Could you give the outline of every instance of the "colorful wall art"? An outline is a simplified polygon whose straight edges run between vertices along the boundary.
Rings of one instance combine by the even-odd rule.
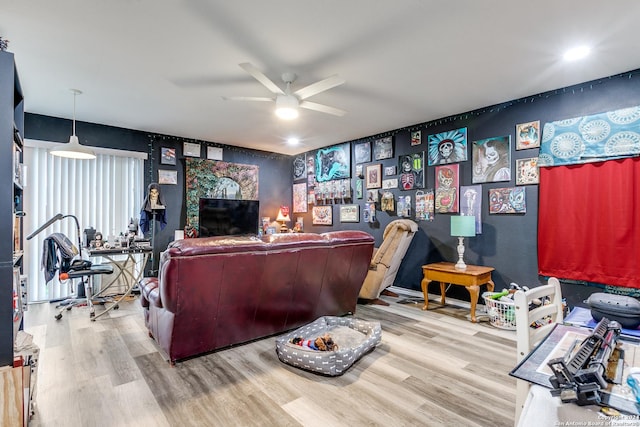
[[[535,158],[516,159],[515,163],[516,171],[516,185],[522,185],[539,184],[539,179],[538,158],[534,157]]]
[[[511,177],[511,164],[510,160],[511,152],[511,135],[490,138],[474,141],[472,145],[473,177],[471,182],[475,183],[510,181]]]
[[[503,214],[526,213],[526,187],[512,187],[508,188],[497,188],[489,190],[489,214]]]
[[[516,150],[520,150],[532,148],[536,148],[540,147],[540,138],[541,134],[540,129],[540,121],[533,121],[527,123],[517,124],[515,133],[516,137]]]
[[[467,160],[467,127],[431,135],[428,136],[428,166],[444,164],[455,163]]]
[[[453,165],[439,166],[435,167],[436,180],[435,193],[435,211],[438,213],[457,213],[459,210],[458,194],[459,180],[459,164],[451,164]]]
[[[324,182],[336,179],[349,178],[351,175],[350,150],[350,143],[346,143],[317,150],[315,162],[316,172],[316,182]]]
[[[187,158],[185,174],[186,186],[186,216],[187,224],[199,228],[199,198],[221,198],[245,200],[258,200],[258,185],[259,167],[254,165],[239,164],[219,161],[191,158]]]
[[[425,184],[424,161],[424,152],[412,153],[414,154],[401,155],[398,159],[398,167],[400,175],[401,190],[410,190],[424,188]]]

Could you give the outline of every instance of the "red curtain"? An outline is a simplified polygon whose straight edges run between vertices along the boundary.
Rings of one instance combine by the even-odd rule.
[[[640,157],[568,166],[544,167],[540,169],[538,236],[538,259],[540,275],[640,289]]]

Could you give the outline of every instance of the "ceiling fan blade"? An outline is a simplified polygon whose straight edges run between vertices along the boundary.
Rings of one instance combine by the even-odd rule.
[[[284,91],[273,82],[265,75],[259,70],[250,63],[243,63],[238,65],[272,92],[276,94],[284,94]]]
[[[301,100],[303,100],[319,93],[343,84],[347,81],[343,79],[336,75],[334,75],[325,79],[312,84],[298,90],[293,93]]]
[[[223,100],[238,101],[268,101],[273,102],[274,100],[273,98],[259,97],[229,97],[223,96],[221,97]]]
[[[343,110],[321,104],[311,102],[307,101],[303,101],[298,105],[302,108],[304,108],[333,115],[338,116],[344,116],[347,112]]]

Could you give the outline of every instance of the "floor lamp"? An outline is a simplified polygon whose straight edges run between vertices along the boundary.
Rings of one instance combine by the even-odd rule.
[[[464,262],[464,254],[465,250],[464,241],[464,237],[475,237],[475,216],[451,216],[450,232],[451,236],[458,237],[458,243],[457,250],[459,258],[455,266],[456,269],[462,270],[466,270],[467,266]]]

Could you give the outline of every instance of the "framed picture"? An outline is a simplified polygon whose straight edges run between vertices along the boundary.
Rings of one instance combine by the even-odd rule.
[[[293,161],[293,180],[295,181],[305,179],[307,178],[307,167],[306,154],[300,154],[295,157]]]
[[[183,155],[189,157],[200,157],[201,155],[201,147],[199,143],[194,143],[184,142],[183,147]]]
[[[476,230],[476,234],[482,234],[482,185],[478,184],[476,185],[464,186],[460,186],[460,212],[462,215],[475,217]]]
[[[391,136],[387,136],[389,137],[382,138],[374,141],[373,146],[373,152],[375,160],[381,160],[391,158],[393,157],[393,140]]]
[[[455,163],[467,160],[467,128],[459,128],[459,129],[443,132],[436,134],[428,135],[428,166],[444,164]]]
[[[161,164],[170,165],[176,165],[176,161],[175,148],[171,148],[163,147],[161,149]]]
[[[367,141],[362,143],[355,144],[355,164],[370,162],[371,160],[371,143]]]
[[[306,182],[293,184],[293,213],[300,213],[307,212],[307,186]]]
[[[312,223],[315,225],[333,225],[332,216],[332,206],[314,206],[312,212]]]
[[[361,165],[356,165],[356,177],[361,178],[365,177],[364,176],[364,166],[360,164]]]
[[[359,222],[359,205],[355,204],[351,204],[347,205],[340,205],[340,222],[346,222],[355,223]]]
[[[365,177],[366,181],[366,188],[369,189],[381,188],[382,184],[382,168],[381,164],[377,164],[373,165],[366,166],[366,173]]]
[[[173,170],[167,170],[159,169],[158,172],[158,183],[160,184],[164,184],[177,185],[177,171]]]
[[[459,210],[459,163],[440,166],[435,167],[436,184],[435,185],[435,211],[438,213],[457,213]]]
[[[389,179],[384,179],[382,182],[382,188],[385,189],[391,189],[398,188],[398,178],[387,178]]]
[[[387,176],[391,176],[396,175],[396,166],[386,166],[384,169],[384,175]]]
[[[349,178],[351,175],[350,156],[351,152],[351,143],[345,143],[338,145],[319,149],[316,154],[315,166],[316,170],[316,182],[324,182],[338,179]]]
[[[515,163],[516,167],[516,185],[523,185],[538,184],[539,180],[538,157],[530,158],[516,159]]]
[[[533,121],[528,123],[516,124],[516,150],[520,150],[532,148],[536,148],[540,147],[540,121]]]
[[[472,182],[477,183],[511,181],[511,135],[489,138],[472,142]]]
[[[411,134],[411,146],[421,145],[421,131],[412,131]]]
[[[399,166],[400,181],[402,190],[411,190],[420,188],[424,188],[425,184],[424,169],[424,152],[415,153],[399,156],[398,160]]]
[[[219,147],[207,147],[207,159],[210,160],[223,160],[223,149]]]
[[[489,190],[489,214],[521,214],[526,213],[526,187],[512,187],[508,188],[495,188]]]

